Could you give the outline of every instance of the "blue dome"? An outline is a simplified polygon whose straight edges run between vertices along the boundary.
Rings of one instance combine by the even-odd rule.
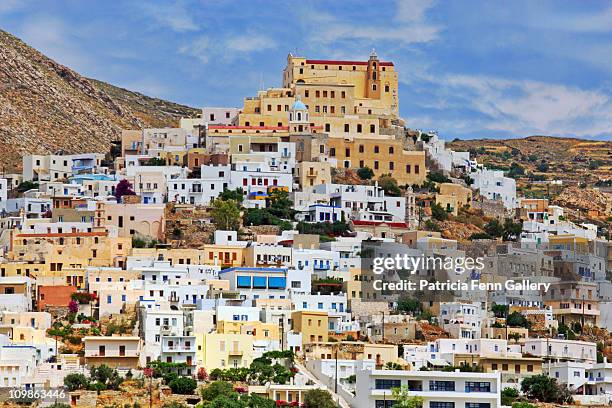
[[[305,104],[300,100],[298,100],[293,104],[292,109],[293,110],[307,110],[307,108]]]

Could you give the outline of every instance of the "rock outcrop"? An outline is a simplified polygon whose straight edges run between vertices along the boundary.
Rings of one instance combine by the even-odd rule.
[[[50,59],[7,32],[0,30],[0,148],[3,153],[0,157],[0,165],[7,169],[14,167],[19,168],[22,154],[33,153],[43,154],[63,150],[68,153],[89,152],[106,152],[112,140],[118,139],[122,129],[135,129],[145,127],[174,125],[180,116],[192,116],[197,113],[195,109],[162,101],[85,78],[74,71]]]

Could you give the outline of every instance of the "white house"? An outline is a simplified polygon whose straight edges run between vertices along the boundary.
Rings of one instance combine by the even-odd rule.
[[[480,190],[481,195],[491,200],[501,201],[506,209],[511,210],[517,207],[516,188],[516,183],[514,179],[504,176],[503,171],[499,170],[491,170],[481,167],[470,173],[470,177],[475,181],[471,186],[471,188]]]
[[[409,390],[410,395],[423,397],[423,408],[497,408],[501,406],[500,396],[501,392],[500,373],[480,373],[458,372],[387,370],[359,369],[356,373],[355,395],[342,390],[341,395],[347,399],[352,408],[389,408],[393,407],[392,389],[404,386]]]

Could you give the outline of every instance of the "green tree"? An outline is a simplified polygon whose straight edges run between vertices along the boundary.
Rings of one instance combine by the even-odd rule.
[[[267,201],[267,208],[270,214],[277,217],[285,219],[293,219],[293,203],[289,197],[289,193],[282,189],[274,189],[270,191],[269,197]]]
[[[523,327],[529,329],[531,326],[531,324],[523,314],[517,311],[513,311],[507,318],[506,323],[508,327]]]
[[[564,335],[565,339],[570,340],[575,340],[576,336],[574,332],[570,329],[570,327],[562,323],[560,323],[557,330],[558,333]]]
[[[427,174],[426,178],[431,181],[433,182],[440,183],[449,183],[452,181],[442,173],[440,172],[432,171]]]
[[[363,180],[369,180],[373,178],[374,177],[374,173],[372,169],[366,166],[366,167],[359,168],[357,171],[357,175]]]
[[[401,191],[396,180],[389,174],[383,174],[378,179],[378,185],[384,190],[386,195],[390,196],[397,197],[401,195]]]
[[[477,233],[472,233],[468,239],[472,241],[475,240],[479,240],[492,239],[492,237],[488,234],[485,232],[481,232]]]
[[[278,218],[273,216],[267,209],[261,208],[248,208],[244,213],[244,217],[243,221],[245,226],[264,225],[272,225],[276,224],[279,220]]]
[[[336,405],[329,391],[322,389],[312,389],[307,391],[304,395],[304,408],[336,408]]]
[[[114,390],[118,389],[123,380],[120,376],[117,370],[104,364],[99,366],[95,366],[91,367],[90,372],[90,377],[92,382],[104,385],[104,389],[109,389]]]
[[[17,187],[17,191],[19,192],[23,192],[34,189],[38,189],[39,185],[39,183],[38,182],[28,181],[22,181]]]
[[[515,388],[507,387],[502,390],[501,395],[501,399],[502,405],[509,406],[511,406],[514,401],[519,396],[519,392]]]
[[[525,171],[523,167],[514,161],[511,165],[507,175],[512,178],[517,178],[524,175]]]
[[[212,220],[216,227],[221,230],[229,230],[238,231],[240,227],[240,210],[238,204],[233,200],[227,200],[215,199],[212,204],[211,215]]]
[[[171,401],[166,403],[161,407],[164,408],[188,408],[187,405],[177,401]]]
[[[178,394],[191,395],[196,388],[197,384],[196,380],[188,377],[179,377],[169,382],[168,386],[169,386],[174,394]]]
[[[512,408],[536,408],[536,406],[528,402],[524,401],[519,401],[521,402],[515,402],[511,404]],[[505,404],[501,403],[504,405],[507,405]]]
[[[516,240],[520,235],[522,231],[522,222],[514,222],[511,218],[506,218],[503,225],[503,231],[502,236],[505,241]]]
[[[540,402],[556,403],[560,403],[564,404],[572,401],[571,393],[568,392],[567,388],[558,384],[555,378],[551,378],[544,374],[539,374],[523,379],[521,386],[521,390],[529,399],[536,400]]]
[[[158,157],[153,157],[142,164],[145,166],[166,166],[166,160]]]
[[[448,215],[447,211],[439,204],[437,203],[433,203],[431,204],[431,208],[432,218],[433,218],[438,221],[443,221],[447,219],[448,219]]]
[[[492,220],[486,224],[484,228],[486,233],[493,237],[502,237],[504,233],[504,229],[502,224],[501,224],[499,220],[495,219]]]
[[[404,312],[412,314],[420,310],[421,308],[420,302],[416,299],[412,297],[407,296],[403,296],[398,300],[397,307],[397,311]]]
[[[234,190],[230,190],[226,188],[225,187],[224,191],[217,197],[223,200],[233,200],[237,202],[237,203],[241,203],[243,202],[244,194],[245,194],[244,190],[240,187],[238,187],[238,188]]]
[[[537,169],[538,171],[543,172],[548,172],[549,168],[549,164],[547,162],[543,161],[542,162],[538,164]]]
[[[233,387],[231,383],[224,381],[215,381],[204,387],[200,389],[200,395],[205,402],[207,401],[209,402],[214,400],[220,396],[228,396],[234,393]],[[212,371],[211,374],[212,377]]]
[[[73,391],[81,389],[86,389],[89,384],[89,380],[85,375],[78,373],[72,373],[74,374],[69,374],[64,377],[64,384],[69,391]]]
[[[509,307],[508,305],[498,304],[493,304],[491,308],[491,310],[496,318],[505,318],[508,313]]]
[[[409,394],[408,386],[403,386],[401,387],[392,389],[392,396],[395,401],[393,405],[394,408],[422,408],[424,400],[421,396],[413,396]]]

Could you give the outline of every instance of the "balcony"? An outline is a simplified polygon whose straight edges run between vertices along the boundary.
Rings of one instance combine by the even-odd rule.
[[[170,346],[165,345],[163,348],[162,352],[190,352],[195,351],[195,348],[191,346],[176,345]]]
[[[241,350],[230,350],[229,352],[228,350],[228,355],[231,356],[241,356],[243,355],[243,351]]]
[[[97,353],[99,352],[94,353],[90,353],[86,352],[85,355],[86,358],[135,358],[139,357],[139,352],[134,350],[127,350],[124,352],[113,352]]]

